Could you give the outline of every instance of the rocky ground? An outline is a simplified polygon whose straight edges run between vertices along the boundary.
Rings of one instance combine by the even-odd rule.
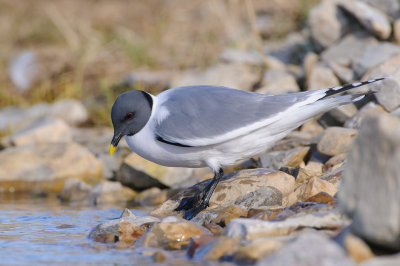
[[[188,264],[323,265],[400,265],[400,139],[400,3],[395,0],[346,0],[324,0],[310,11],[307,27],[299,32],[293,32],[280,42],[262,41],[262,51],[226,48],[221,54],[218,62],[202,71],[187,70],[173,76],[158,72],[134,72],[126,82],[141,82],[150,87],[160,83],[164,87],[197,84],[214,84],[271,94],[325,88],[356,81],[389,76],[385,81],[372,84],[369,88],[379,91],[356,105],[343,106],[308,122],[260,156],[238,163],[225,171],[224,179],[217,187],[210,201],[210,206],[190,221],[182,219],[182,214],[174,211],[181,199],[203,188],[212,176],[209,169],[192,169],[168,168],[151,163],[132,153],[123,140],[112,158],[107,153],[113,129],[81,127],[88,120],[88,112],[83,104],[74,100],[61,100],[51,104],[38,104],[28,108],[9,107],[0,109],[0,129],[2,133],[0,156],[0,189],[2,193],[28,193],[35,197],[57,192],[60,200],[73,204],[119,204],[133,208],[146,207],[148,213],[144,216],[136,216],[126,208],[120,218],[107,221],[95,227],[88,236],[96,242],[105,243],[107,248],[122,248],[139,250],[151,260],[168,264]]]

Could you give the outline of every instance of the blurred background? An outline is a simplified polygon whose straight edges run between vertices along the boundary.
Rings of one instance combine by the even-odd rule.
[[[126,85],[136,89],[143,89],[155,93],[170,86],[172,81],[180,72],[190,69],[203,69],[217,62],[222,51],[227,48],[250,49],[262,52],[264,40],[280,40],[289,33],[303,28],[310,8],[319,1],[313,0],[289,1],[285,0],[262,1],[258,0],[228,0],[224,1],[210,0],[133,1],[121,0],[112,1],[94,0],[85,1],[71,0],[52,1],[48,0],[28,1],[14,1],[0,0],[0,107],[15,105],[27,106],[40,102],[52,102],[65,98],[73,98],[82,101],[89,112],[89,118],[85,123],[91,125],[110,125],[109,112],[114,99],[120,92],[128,89]]]

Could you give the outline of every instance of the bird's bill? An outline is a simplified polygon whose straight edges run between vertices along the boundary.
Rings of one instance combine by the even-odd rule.
[[[121,136],[119,135],[114,135],[110,145],[109,152],[110,156],[112,155],[117,147],[118,144],[121,138]]]

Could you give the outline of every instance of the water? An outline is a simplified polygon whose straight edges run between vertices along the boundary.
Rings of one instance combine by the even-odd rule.
[[[139,255],[134,249],[117,249],[104,244],[96,243],[86,237],[92,228],[98,224],[107,220],[119,217],[122,212],[123,208],[119,207],[105,207],[101,208],[93,206],[79,207],[61,205],[56,199],[43,198],[7,199],[0,197],[0,265],[36,265],[41,264],[56,265],[109,265],[134,264],[141,265],[150,263],[149,259]]]

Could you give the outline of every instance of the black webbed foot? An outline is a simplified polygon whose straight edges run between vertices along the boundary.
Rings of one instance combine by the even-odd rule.
[[[195,216],[201,211],[208,207],[210,198],[223,174],[222,168],[215,174],[215,175],[211,183],[208,184],[205,189],[200,192],[196,193],[194,196],[182,198],[180,204],[174,211],[179,211],[184,210],[184,218],[188,220],[192,219]]]

